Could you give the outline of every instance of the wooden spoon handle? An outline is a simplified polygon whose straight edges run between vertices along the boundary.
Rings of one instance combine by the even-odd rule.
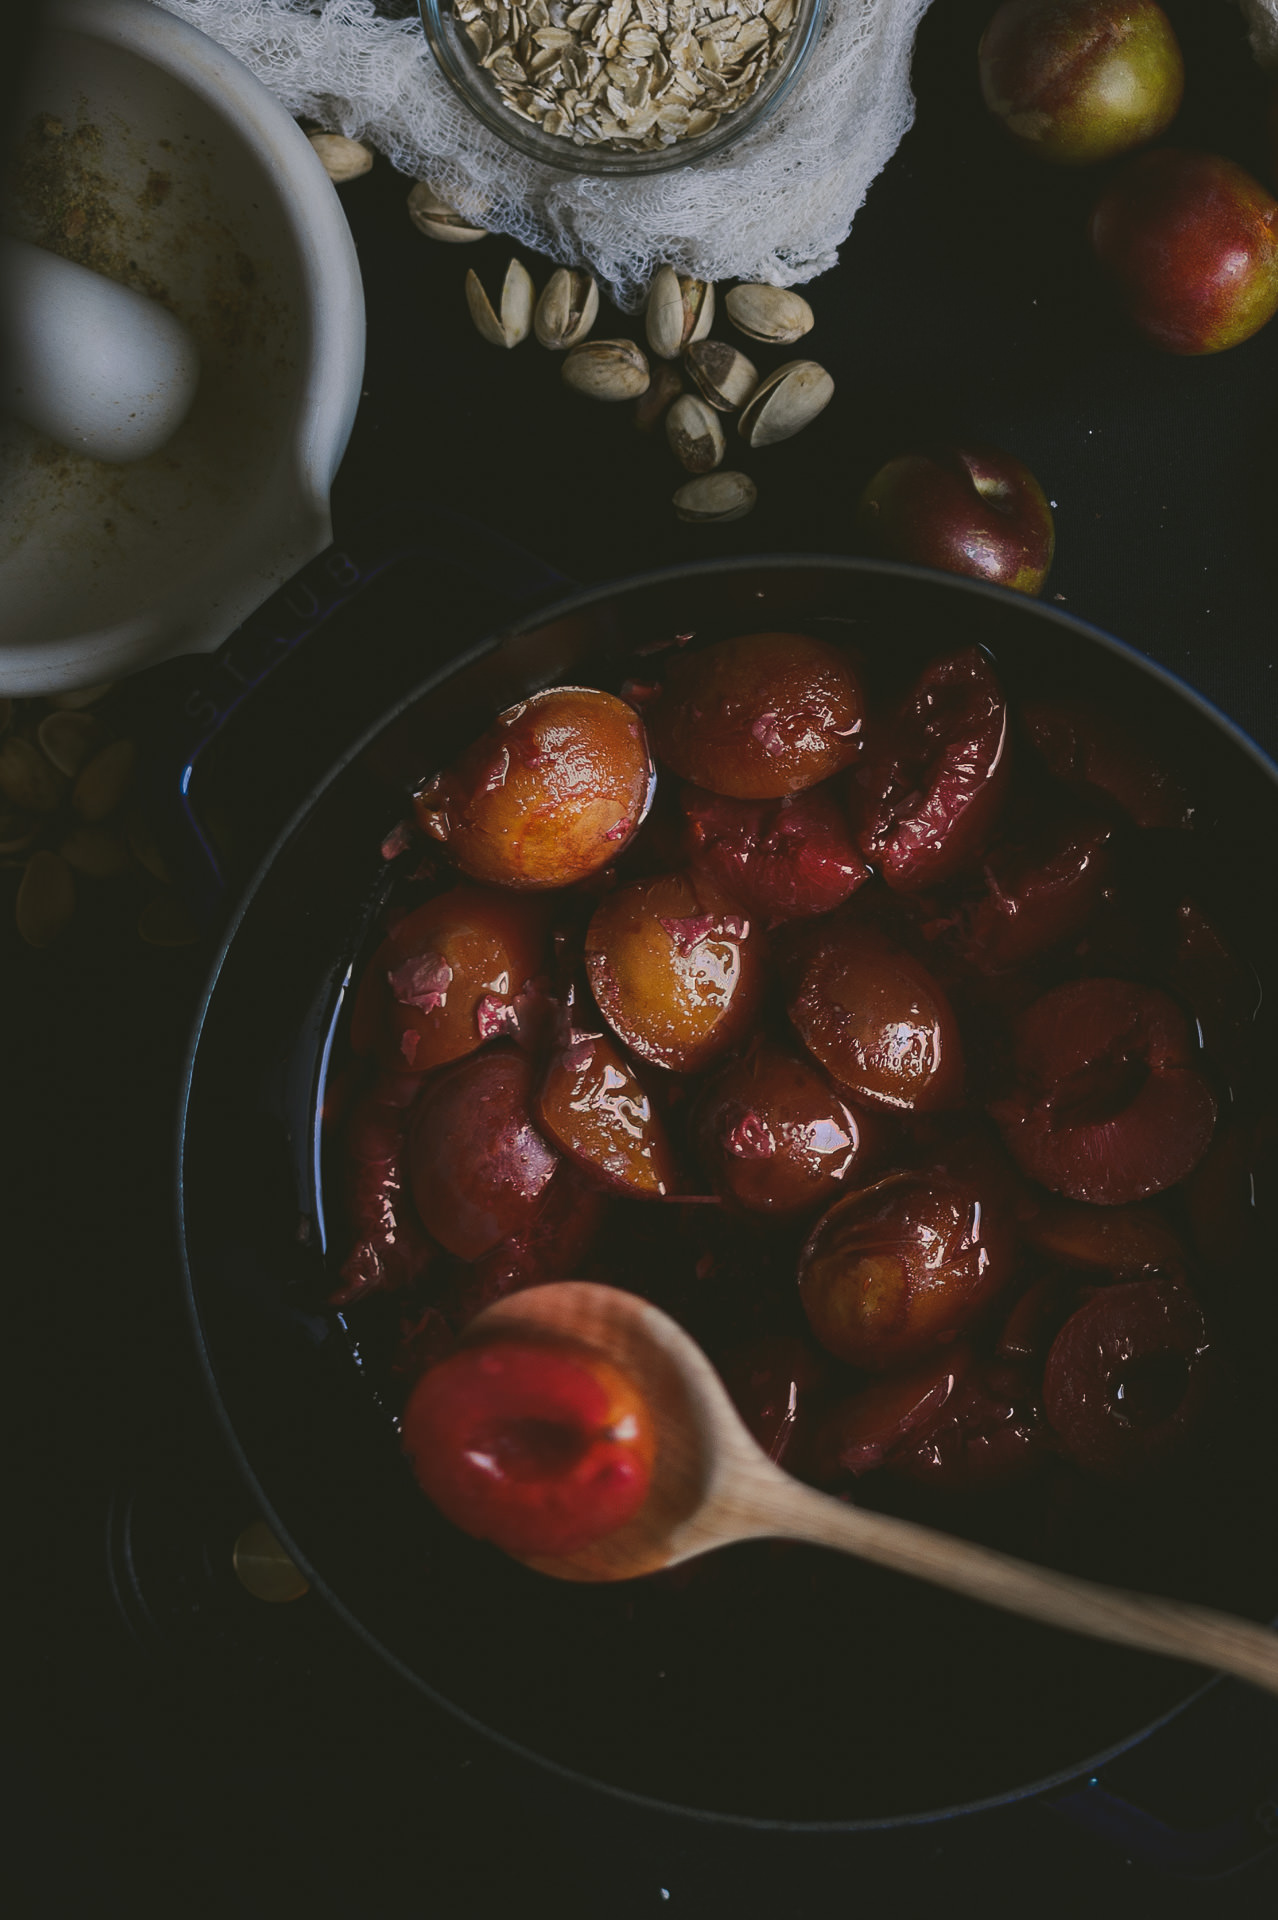
[[[760,1536],[792,1538],[829,1546],[1009,1611],[1071,1631],[1213,1667],[1278,1694],[1278,1633],[1252,1622],[1192,1604],[1110,1588],[1026,1562],[903,1519],[849,1506],[777,1474],[756,1480],[750,1490],[750,1514]]]

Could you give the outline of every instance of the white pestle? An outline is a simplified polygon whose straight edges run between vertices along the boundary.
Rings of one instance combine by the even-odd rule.
[[[98,273],[24,241],[0,235],[0,407],[66,447],[104,462],[130,463],[156,451],[172,437],[190,409],[199,379],[199,355],[187,328],[162,306]]]

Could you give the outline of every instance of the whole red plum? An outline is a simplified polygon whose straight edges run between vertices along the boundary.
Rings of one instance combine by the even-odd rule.
[[[1185,65],[1171,23],[1155,0],[1005,0],[990,20],[979,46],[978,65],[984,102],[1022,146],[1046,160],[1071,166],[1109,159],[1156,137],[1169,125],[1181,104]]]
[[[1137,329],[1152,343],[1174,354],[1211,354],[1242,343],[1278,312],[1278,202],[1252,177],[1229,159],[1197,152],[1161,149],[1132,159],[1116,175],[1097,203],[1089,229],[1094,250]]]
[[[879,469],[863,492],[856,511],[856,531],[867,547],[881,557],[975,577],[1029,594],[1038,594],[1044,583],[1054,554],[1054,524],[1048,501],[1033,474],[1011,454],[990,446],[938,446],[896,457]]]

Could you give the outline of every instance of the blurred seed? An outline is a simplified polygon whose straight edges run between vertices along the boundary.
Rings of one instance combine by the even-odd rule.
[[[78,775],[102,739],[103,731],[101,723],[89,713],[80,711],[54,711],[42,719],[37,730],[37,741],[44,754],[61,773],[72,779]]]
[[[373,167],[374,153],[360,142],[338,134],[318,132],[308,135],[309,141],[334,184],[341,184],[365,174]]]
[[[51,697],[51,705],[57,710],[77,710],[93,706],[112,691],[114,683],[99,683],[92,686],[69,690]]]
[[[110,815],[121,802],[132,781],[136,757],[135,744],[125,738],[111,742],[90,760],[80,774],[72,791],[72,805],[83,821],[94,823]]]
[[[36,812],[53,812],[63,801],[67,781],[30,740],[11,734],[0,740],[0,791],[18,808]]]
[[[61,842],[58,851],[76,872],[95,879],[112,879],[129,870],[129,854],[122,835],[100,826],[82,825],[72,828]]]
[[[126,823],[126,829],[129,849],[140,866],[153,877],[166,885],[171,877],[167,866],[149,823],[139,807],[135,807],[130,810]]]
[[[168,891],[155,896],[144,905],[139,915],[138,934],[148,944],[160,947],[175,947],[192,944],[200,938],[200,931],[180,897],[174,892]]]
[[[46,948],[52,945],[70,922],[74,912],[75,900],[74,881],[71,869],[57,853],[43,849],[33,854],[27,865],[18,891],[15,908],[18,931],[26,943],[35,948]]]

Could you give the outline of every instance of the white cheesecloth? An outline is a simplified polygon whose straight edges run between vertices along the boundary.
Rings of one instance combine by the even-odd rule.
[[[832,266],[870,184],[894,151],[914,115],[908,73],[914,33],[930,0],[828,0],[825,28],[793,90],[750,136],[695,166],[640,178],[581,177],[528,160],[486,129],[458,99],[435,63],[414,9],[406,18],[386,18],[370,0],[159,0],[167,9],[206,33],[241,60],[292,112],[376,147],[410,178],[425,178],[461,213],[560,263],[588,267],[625,310],[637,309],[659,264],[711,281],[739,278],[786,286],[807,281]]]
[[[914,34],[930,0],[829,0],[822,34],[791,94],[750,135],[699,165],[636,179],[574,176],[527,159],[487,130],[459,100],[438,68],[407,0],[324,0],[158,0],[167,9],[210,35],[245,64],[294,114],[373,145],[411,179],[425,179],[462,214],[562,264],[588,267],[625,311],[639,309],[656,266],[666,263],[705,280],[745,279],[787,286],[806,282],[832,266],[871,184],[914,118],[909,73]],[[1240,0],[1258,60],[1278,67],[1278,0]]]

